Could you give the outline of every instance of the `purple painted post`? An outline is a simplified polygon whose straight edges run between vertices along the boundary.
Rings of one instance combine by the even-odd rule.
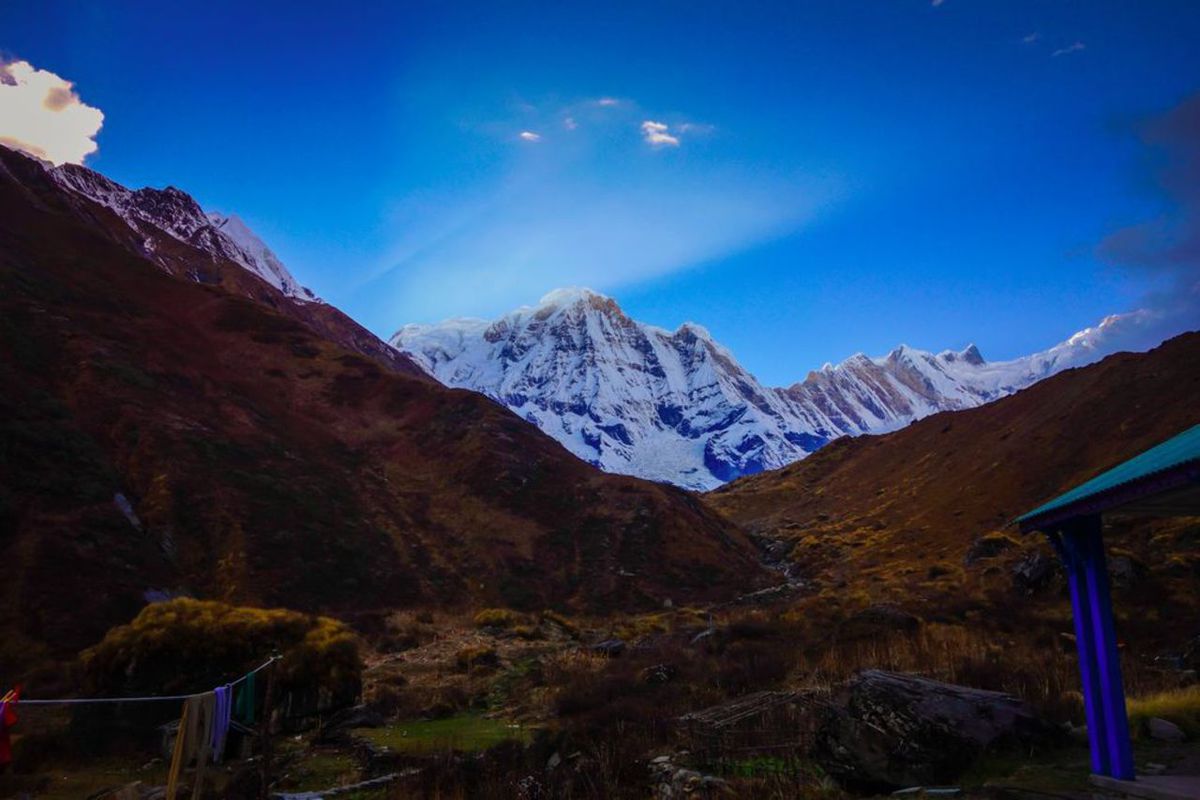
[[[1101,775],[1109,774],[1110,758],[1103,711],[1092,627],[1089,623],[1091,616],[1084,563],[1079,550],[1079,540],[1068,531],[1064,531],[1057,541],[1052,537],[1066,570],[1071,600],[1086,719],[1088,730],[1092,772]]]
[[[1079,539],[1079,548],[1084,560],[1090,616],[1088,623],[1092,629],[1097,667],[1101,706],[1104,718],[1104,731],[1109,759],[1109,775],[1118,779],[1133,780],[1135,775],[1119,655],[1113,620],[1109,577],[1105,557],[1100,516],[1084,518],[1078,530],[1073,535]]]

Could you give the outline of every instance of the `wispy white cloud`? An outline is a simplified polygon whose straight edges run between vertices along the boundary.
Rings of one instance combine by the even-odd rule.
[[[945,1],[946,0],[931,0],[931,6],[934,7],[938,7],[942,5]]]
[[[519,133],[519,138],[527,142],[537,142],[541,140],[541,135],[532,131],[525,130]]]
[[[1086,50],[1086,45],[1080,41],[1076,41],[1069,45],[1057,49],[1052,52],[1052,57],[1057,57],[1076,53]]]
[[[1039,32],[1035,31],[1028,34],[1022,38],[1022,43],[1028,45],[1033,44],[1040,40],[1041,36]]]
[[[594,101],[596,105],[603,107],[612,107],[620,105],[620,100],[612,97],[601,97]]]
[[[568,116],[563,119],[563,127],[568,130],[576,130],[578,127],[578,123],[573,116]]]
[[[640,126],[644,140],[649,144],[653,146],[678,146],[680,142],[679,138],[669,133],[669,127],[667,124],[651,120],[644,120]]]
[[[84,103],[74,90],[74,84],[49,71],[35,68],[27,61],[19,60],[10,62],[0,62],[0,143],[19,149],[55,164],[80,163],[97,149],[95,138],[103,123],[104,115],[100,110]]]
[[[546,108],[545,121],[560,125],[568,115],[580,123],[572,136],[544,137],[538,159],[514,159],[505,172],[465,196],[460,187],[406,198],[394,208],[390,225],[397,235],[371,276],[353,290],[386,303],[394,323],[436,321],[455,314],[494,315],[560,285],[588,285],[607,292],[696,266],[795,231],[838,200],[840,189],[836,177],[749,169],[741,156],[727,159],[717,150],[698,160],[649,158],[637,154],[645,146],[640,109],[630,100],[620,114],[607,117],[588,99],[594,117],[580,108]],[[653,128],[648,132],[678,141],[676,126]],[[637,159],[637,169],[619,168]]]

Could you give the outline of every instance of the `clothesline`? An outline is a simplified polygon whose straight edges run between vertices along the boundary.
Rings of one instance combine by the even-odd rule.
[[[52,699],[28,699],[22,698],[18,701],[20,706],[35,705],[62,705],[139,702],[164,701],[180,701],[202,696],[211,693],[212,689],[206,691],[176,695],[108,698],[74,698]],[[280,660],[281,656],[275,655],[259,666],[226,685],[231,688],[244,681],[251,675],[255,674],[269,666],[276,661]]]

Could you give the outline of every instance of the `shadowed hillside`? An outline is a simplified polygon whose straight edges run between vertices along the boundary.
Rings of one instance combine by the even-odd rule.
[[[0,551],[8,568],[1,601],[5,665],[72,653],[133,616],[149,597],[178,593],[236,602],[342,613],[393,605],[493,603],[525,607],[627,608],[734,594],[760,579],[753,551],[739,530],[681,490],[598,472],[526,423],[478,394],[446,389],[425,378],[405,374],[324,338],[323,331],[230,288],[258,278],[217,262],[221,287],[175,277],[136,253],[135,240],[107,210],[63,193],[33,161],[0,147],[0,459]],[[172,257],[212,269],[213,259],[177,242]]]

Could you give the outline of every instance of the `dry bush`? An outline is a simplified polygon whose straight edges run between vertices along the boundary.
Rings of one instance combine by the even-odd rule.
[[[578,627],[574,622],[564,615],[552,610],[545,610],[541,612],[539,622],[546,627],[546,625],[556,627],[572,638],[578,638],[580,632]]]
[[[583,649],[572,649],[553,652],[542,659],[543,673],[547,682],[552,685],[563,685],[582,674],[592,674],[602,671],[610,661],[606,656]]]
[[[493,668],[499,665],[499,658],[495,648],[485,645],[474,644],[463,647],[455,653],[455,663],[458,669],[463,670],[482,668]]]
[[[488,608],[480,611],[474,615],[473,620],[476,627],[510,628],[519,625],[527,625],[527,619],[524,615],[506,608]]]

